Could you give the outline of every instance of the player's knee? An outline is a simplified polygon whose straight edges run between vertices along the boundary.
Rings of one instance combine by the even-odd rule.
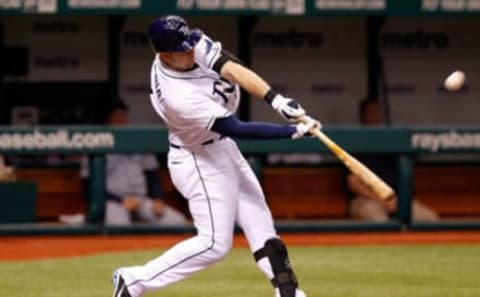
[[[233,237],[231,236],[223,236],[225,237],[220,237],[216,239],[212,249],[218,259],[218,260],[222,259],[228,254],[232,247],[233,241]]]
[[[204,237],[202,239],[205,245],[210,251],[208,254],[208,261],[213,263],[221,260],[228,254],[232,247],[233,241],[233,236],[220,236],[216,235],[218,236],[208,238]]]

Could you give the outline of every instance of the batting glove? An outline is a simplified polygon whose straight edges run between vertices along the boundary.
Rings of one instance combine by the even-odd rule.
[[[271,107],[275,110],[286,120],[292,123],[296,123],[300,122],[301,118],[306,114],[304,109],[300,105],[297,101],[291,98],[286,98],[279,94],[277,94],[270,103]]]
[[[302,122],[301,122],[296,125],[296,132],[291,135],[292,139],[296,139],[304,137],[310,137],[314,135],[310,132],[313,129],[321,129],[322,125],[320,122],[307,115],[306,115],[301,118]]]

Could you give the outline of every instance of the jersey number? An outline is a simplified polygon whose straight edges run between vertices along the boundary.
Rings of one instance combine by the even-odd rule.
[[[235,85],[230,82],[226,80],[221,78],[221,79],[214,82],[213,87],[213,94],[218,94],[223,100],[225,104],[228,102],[228,98],[235,90]]]

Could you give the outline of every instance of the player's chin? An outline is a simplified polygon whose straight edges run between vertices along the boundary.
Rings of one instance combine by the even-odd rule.
[[[185,62],[185,67],[184,69],[188,71],[189,70],[193,69],[195,67],[195,63],[192,59],[192,61],[190,61],[186,63]]]

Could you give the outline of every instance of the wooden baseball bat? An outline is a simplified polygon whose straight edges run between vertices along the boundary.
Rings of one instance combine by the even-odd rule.
[[[385,201],[389,201],[395,198],[395,193],[392,188],[372,171],[362,163],[339,146],[326,135],[318,129],[313,129],[309,132],[314,135],[326,145],[345,165],[350,171],[358,177],[374,192],[382,199]]]

